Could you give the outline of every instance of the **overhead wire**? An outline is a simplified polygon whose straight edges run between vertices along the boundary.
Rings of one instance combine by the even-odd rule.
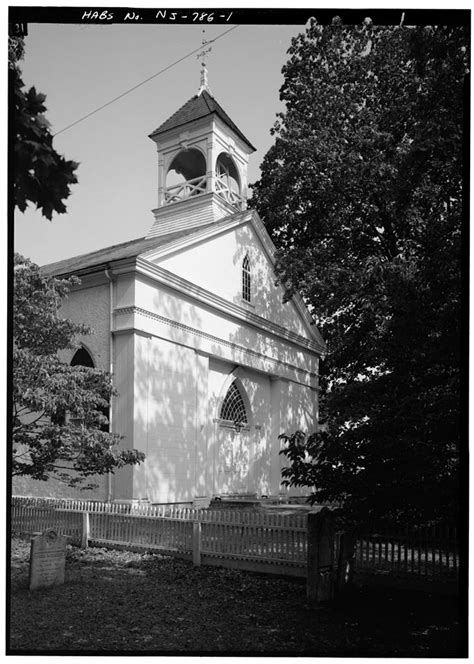
[[[78,124],[119,100],[156,77],[162,74],[202,49],[203,45],[201,45],[180,58],[139,83],[112,99],[63,128],[51,135],[54,137]],[[206,41],[206,45],[213,43],[227,34],[241,26],[235,25],[214,38]]]

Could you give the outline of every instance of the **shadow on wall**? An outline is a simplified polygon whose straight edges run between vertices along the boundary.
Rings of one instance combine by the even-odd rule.
[[[278,453],[282,446],[277,436],[282,433],[291,433],[299,429],[310,432],[316,431],[317,425],[317,393],[309,387],[298,382],[284,381],[281,387],[282,392],[279,412],[279,433],[275,435],[271,428],[271,409],[270,380],[266,378],[268,385],[266,390],[261,384],[263,374],[247,371],[250,380],[253,376],[254,386],[249,388],[254,410],[255,423],[262,426],[252,431],[254,449],[253,462],[253,474],[257,493],[266,493],[268,488],[268,476],[271,472],[272,451]],[[298,316],[291,303],[283,305],[283,290],[275,285],[276,277],[262,253],[255,252],[251,257],[251,301],[254,306],[249,310],[287,329],[297,331],[301,323],[290,324],[291,318]],[[231,342],[265,356],[270,356],[291,366],[301,365],[301,350],[288,344],[283,353],[280,345],[272,335],[257,335],[248,327],[243,326],[230,338]],[[249,249],[243,244],[235,253],[234,265],[240,268]],[[277,461],[279,474],[282,467],[287,465],[285,457],[279,455]],[[242,289],[233,297],[236,304],[242,304]],[[306,366],[308,371],[315,370],[310,366]],[[287,491],[280,486],[280,491]]]
[[[135,445],[146,453],[146,462],[135,469],[135,498],[149,499],[153,502],[172,502],[189,501],[205,486],[207,467],[206,451],[201,439],[206,437],[207,418],[202,418],[203,400],[207,400],[207,389],[204,395],[198,379],[202,371],[200,364],[202,358],[192,349],[157,337],[140,336],[135,357],[136,362],[135,397]],[[199,327],[199,321],[189,315],[177,300],[168,299],[167,311],[163,311],[162,302],[155,301],[154,309],[169,318],[191,326]],[[179,332],[172,328],[171,337]]]
[[[215,457],[219,454],[218,446],[227,439],[214,420],[218,417],[219,395],[208,387],[209,358],[182,344],[186,326],[207,332],[205,309],[201,316],[190,300],[175,298],[163,288],[153,294],[149,308],[182,325],[166,329],[171,341],[148,335],[137,335],[135,358],[135,401],[134,446],[147,454],[145,463],[134,468],[134,497],[159,502],[176,502],[189,501],[196,495],[208,495],[213,491]],[[275,337],[256,333],[255,329],[243,325],[231,332],[224,324],[222,334],[226,334],[226,353],[231,353],[228,344],[232,344],[232,357],[223,358],[229,374],[237,364],[243,367],[242,379],[252,406],[253,425],[247,435],[249,448],[234,446],[234,462],[237,478],[246,475],[246,465],[251,464],[249,492],[268,493],[270,476],[280,444],[272,429],[270,371],[245,368],[250,356],[238,351],[235,346],[251,349],[253,361],[257,354],[273,357],[291,365],[297,362],[298,348],[287,346],[284,354]],[[280,407],[281,415],[281,433],[307,427],[307,423],[314,422],[314,392],[309,388],[285,381]],[[254,312],[288,328],[288,320],[278,320],[278,309],[274,318],[276,296],[281,299],[281,290],[274,286],[274,279],[269,283],[268,266],[263,262],[254,261],[252,271]],[[241,274],[237,269],[234,302],[241,304]],[[248,249],[244,246],[235,251],[234,264],[239,267]],[[218,358],[223,356],[218,342],[211,342],[210,355]],[[195,344],[196,338],[189,338],[189,345]]]

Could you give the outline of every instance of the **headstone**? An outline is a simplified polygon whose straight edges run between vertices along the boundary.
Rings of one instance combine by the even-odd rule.
[[[40,536],[34,537],[31,541],[30,557],[29,580],[29,589],[34,590],[38,588],[64,584],[67,536],[60,535],[53,529],[47,529]]]

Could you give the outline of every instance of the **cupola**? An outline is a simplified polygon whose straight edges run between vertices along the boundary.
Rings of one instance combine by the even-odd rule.
[[[215,99],[209,89],[207,82],[207,71],[203,64],[199,92],[148,136],[156,143],[158,156],[158,206],[153,212],[155,221],[147,236],[151,237],[208,224],[245,209],[247,197],[247,171],[249,155],[256,150]]]

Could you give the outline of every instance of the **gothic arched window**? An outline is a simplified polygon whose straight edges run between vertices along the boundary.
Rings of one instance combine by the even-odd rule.
[[[91,355],[85,348],[81,346],[75,353],[70,363],[71,366],[81,366],[91,368],[95,368],[95,364]],[[105,417],[109,420],[110,414],[110,406],[108,407],[100,408],[100,410]],[[82,420],[79,418],[74,418],[70,417],[69,420],[72,423],[80,424]],[[109,432],[109,425],[108,423],[101,426],[101,430],[105,432]]]
[[[238,423],[242,425],[249,425],[247,411],[244,400],[242,396],[235,380],[230,386],[224,399],[221,406],[219,415],[220,419],[229,422]]]
[[[94,368],[94,363],[92,358],[90,354],[84,347],[80,347],[75,353],[71,361],[70,366],[82,366]]]
[[[251,302],[251,280],[250,259],[247,253],[243,260],[242,265],[242,299],[248,302]]]
[[[94,368],[94,362],[89,352],[84,347],[80,347],[75,353],[70,363],[70,366],[82,366]],[[67,422],[73,422],[75,421],[80,422],[80,420],[74,420],[64,408],[59,408],[51,417],[51,421],[55,424],[62,426]]]

